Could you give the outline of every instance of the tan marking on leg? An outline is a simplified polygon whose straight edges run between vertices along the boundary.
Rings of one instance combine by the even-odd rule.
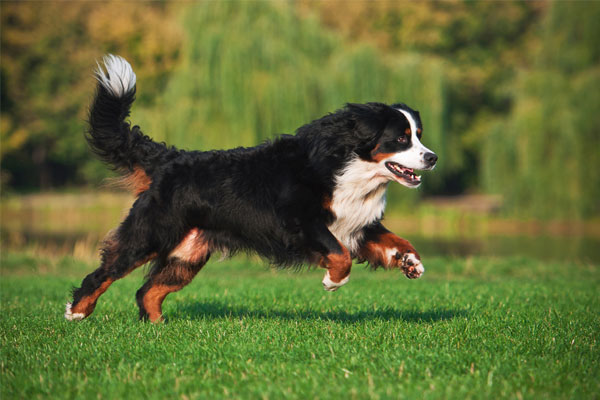
[[[162,303],[168,294],[180,290],[192,281],[205,264],[207,257],[200,262],[193,264],[174,259],[170,261],[175,265],[169,265],[151,278],[152,286],[147,290],[142,299],[143,307],[148,315],[149,320],[153,322],[158,322],[162,320]]]
[[[329,271],[329,276],[332,281],[338,283],[348,276],[350,272],[352,261],[350,254],[345,248],[343,254],[332,254],[328,255],[325,259],[325,266]]]
[[[153,286],[148,290],[144,296],[143,300],[143,304],[146,311],[151,322],[158,322],[162,321],[162,303],[167,295],[172,292],[180,290],[183,286],[183,285],[172,286],[159,284]]]
[[[82,314],[86,317],[92,313],[96,305],[97,300],[108,288],[112,284],[114,280],[109,278],[103,282],[98,289],[95,290],[91,295],[81,298],[79,302],[75,306],[70,309],[73,314]]]
[[[348,282],[352,263],[352,259],[348,250],[344,247],[340,245],[342,248],[342,253],[333,253],[321,258],[319,265],[328,269],[328,270],[322,282],[325,290],[334,291]]]
[[[376,240],[367,241],[363,247],[359,250],[359,258],[367,261],[374,266],[382,266],[385,268],[399,268],[410,279],[415,279],[421,277],[424,272],[424,268],[420,260],[419,254],[409,242],[389,232],[379,234]]]
[[[111,278],[107,278],[92,294],[81,298],[77,304],[69,309],[72,314],[83,314],[84,318],[90,315],[94,310],[98,299],[109,287],[115,280]],[[153,253],[145,258],[135,263],[125,275],[154,258],[156,257],[157,253]]]
[[[390,232],[380,234],[375,241],[371,240],[366,242],[359,252],[359,258],[366,260],[373,265],[380,265],[387,268],[392,267],[399,267],[396,256],[396,253],[403,255],[407,253],[412,253],[419,259],[420,259],[419,255],[412,245],[407,241]]]

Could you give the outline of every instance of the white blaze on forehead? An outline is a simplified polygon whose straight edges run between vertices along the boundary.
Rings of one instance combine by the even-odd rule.
[[[404,167],[416,169],[423,169],[427,168],[424,158],[424,155],[428,153],[432,153],[432,151],[425,147],[418,138],[417,133],[418,126],[413,114],[405,110],[399,109],[395,109],[400,112],[405,116],[409,123],[411,131],[411,139],[412,145],[408,150],[398,153],[388,160],[391,161],[396,162]]]
[[[417,131],[418,127],[416,121],[411,113],[405,110],[400,109],[396,109],[399,111],[406,117],[409,123],[411,131],[411,138],[413,142],[413,146],[419,147],[421,149],[425,152],[430,152],[432,151],[423,146],[419,139],[417,135]]]
[[[413,135],[416,136],[417,128],[417,124],[411,113],[408,112],[408,111],[400,109],[396,109],[399,111],[406,117],[409,123],[411,131],[411,134],[415,134]]]

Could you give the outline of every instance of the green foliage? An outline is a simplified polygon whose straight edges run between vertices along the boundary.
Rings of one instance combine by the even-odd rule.
[[[9,2],[2,5],[2,31],[1,40],[2,62],[2,122],[0,126],[2,145],[2,183],[18,189],[37,188],[46,189],[67,184],[80,183],[99,178],[98,170],[102,169],[101,177],[107,176],[104,168],[92,158],[83,137],[87,108],[93,92],[92,70],[97,59],[105,52],[118,51],[136,63],[139,80],[146,83],[148,93],[158,91],[177,54],[178,33],[170,23],[162,21],[165,14],[163,6],[157,3],[136,6],[131,3],[25,3]]]
[[[514,78],[516,67],[527,60],[526,54],[538,38],[529,34],[546,8],[545,3],[523,2],[504,2],[500,8],[496,2],[438,1],[402,2],[398,1],[356,2],[328,1],[306,3],[317,10],[323,23],[341,32],[348,41],[361,40],[376,44],[386,54],[392,54],[401,60],[408,53],[418,53],[427,63],[443,60],[443,68],[445,89],[442,103],[444,116],[444,156],[439,159],[444,174],[434,174],[438,180],[430,189],[433,194],[457,194],[476,189],[483,139],[498,118],[504,118],[516,93],[501,89]],[[434,104],[442,99],[429,97],[426,104]],[[425,115],[430,112],[429,106],[422,109]]]
[[[355,266],[350,283],[335,293],[323,292],[320,282],[323,270],[298,273],[268,271],[262,266],[235,259],[207,265],[191,285],[167,298],[164,308],[167,324],[139,323],[133,293],[143,283],[140,272],[115,283],[100,300],[94,314],[82,322],[68,322],[62,316],[71,285],[79,283],[85,269],[91,270],[92,265],[62,263],[62,275],[44,275],[32,270],[32,260],[27,260],[20,274],[16,266],[0,282],[0,346],[2,353],[0,396],[4,399],[25,398],[266,398],[424,398],[439,399],[540,398],[593,398],[600,388],[597,336],[600,325],[597,313],[600,302],[596,293],[599,280],[597,265],[545,264],[526,259],[480,259],[456,260],[444,258],[426,260],[427,273],[418,281],[407,280],[396,271],[370,272]],[[19,257],[11,257],[10,263],[19,263]]]
[[[480,192],[503,194],[505,212],[538,217],[587,217],[600,215],[599,136],[599,45],[598,4],[593,2],[507,2],[500,7],[494,2],[394,2],[327,2],[268,2],[128,3],[5,3],[2,8],[1,123],[2,187],[19,189],[55,187],[70,184],[98,183],[110,173],[91,156],[82,139],[86,109],[94,87],[91,72],[95,61],[105,52],[119,53],[131,61],[138,77],[138,97],[131,120],[150,135],[183,148],[206,149],[251,146],[280,133],[291,133],[301,125],[354,101],[406,102],[423,112],[426,144],[440,154],[439,167],[427,174],[421,191],[409,191],[392,184],[389,203],[392,207],[426,194],[458,194]]]
[[[231,3],[203,2],[186,9],[181,22],[188,36],[183,44],[181,63],[173,73],[166,91],[152,108],[134,110],[132,120],[155,138],[186,148],[207,149],[255,145],[280,133],[293,133],[299,126],[341,107],[347,102],[383,101],[388,103],[403,101],[418,109],[424,107],[425,142],[444,156],[444,77],[441,65],[416,55],[395,59],[382,58],[379,52],[370,46],[345,44],[336,36],[325,32],[314,19],[301,19],[289,6],[258,2]],[[428,177],[426,186],[432,187],[443,178],[443,162],[433,178]],[[406,196],[416,195],[406,191],[396,193]],[[223,30],[224,22],[230,25]]]
[[[499,123],[486,139],[482,160],[482,179],[487,190],[505,195],[508,209],[526,215],[538,217],[584,217],[598,214],[600,210],[600,173],[600,137],[598,133],[600,118],[597,108],[600,103],[600,58],[597,46],[598,34],[597,21],[600,16],[600,6],[595,3],[578,3],[570,4],[557,2],[553,4],[544,26],[544,37],[536,68],[523,70],[514,84],[514,90],[519,93],[509,117],[505,122]]]

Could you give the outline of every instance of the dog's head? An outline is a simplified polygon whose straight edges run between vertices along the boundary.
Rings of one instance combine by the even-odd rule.
[[[356,123],[353,135],[360,139],[355,151],[362,160],[375,164],[377,175],[386,177],[410,188],[417,188],[421,183],[421,177],[415,174],[414,170],[430,170],[434,168],[438,159],[437,155],[421,143],[423,128],[419,113],[404,104],[396,104],[389,106],[379,103],[369,103],[365,104],[349,104],[347,108]]]
[[[355,165],[356,174],[367,179],[375,177],[395,181],[410,188],[417,188],[421,182],[421,177],[415,174],[414,170],[431,170],[436,166],[437,155],[422,144],[423,126],[418,112],[403,104],[394,104],[390,106],[380,103],[367,103],[365,104],[347,104],[345,108],[323,117],[299,128],[296,135],[306,140],[309,161],[321,171],[328,169],[338,174],[347,169],[349,165]]]

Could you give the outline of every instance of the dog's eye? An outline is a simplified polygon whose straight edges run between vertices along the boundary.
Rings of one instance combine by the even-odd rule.
[[[398,140],[400,143],[404,144],[408,142],[408,137],[407,135],[403,135],[399,137]]]

